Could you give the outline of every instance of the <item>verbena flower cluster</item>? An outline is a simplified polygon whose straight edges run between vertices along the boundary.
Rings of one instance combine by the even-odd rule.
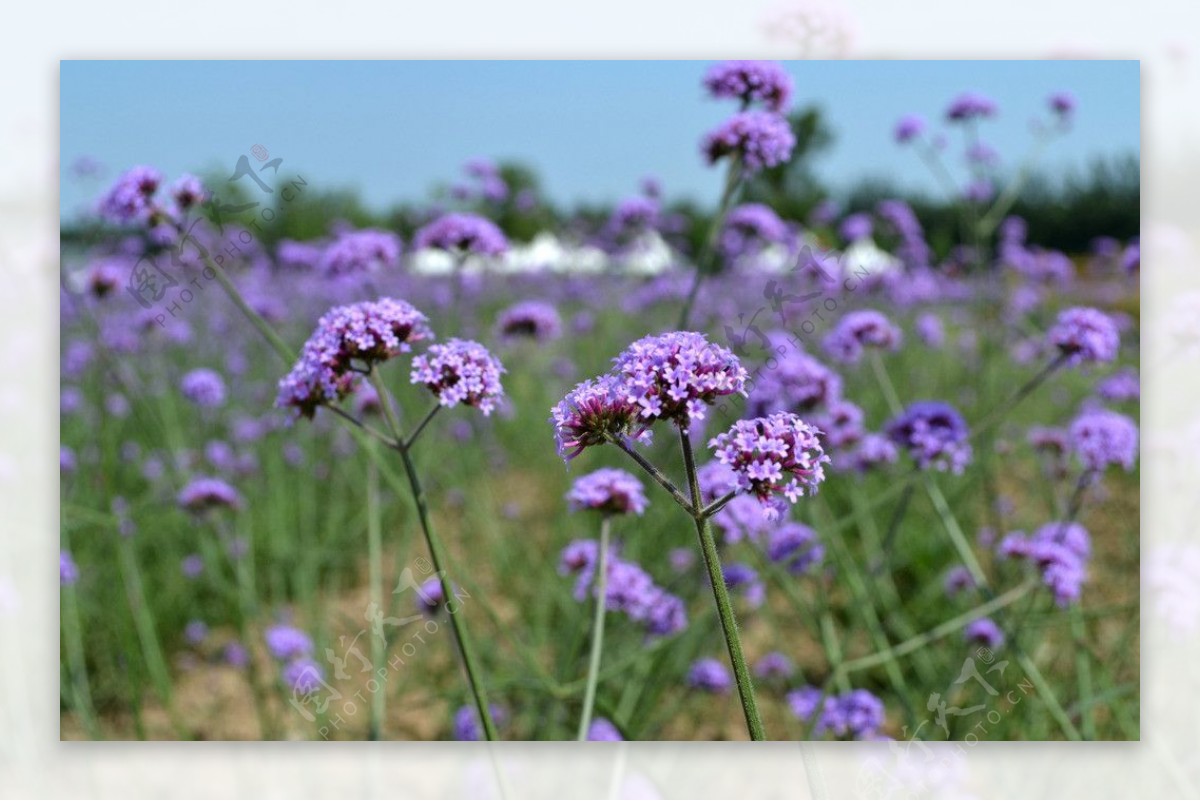
[[[813,725],[813,734],[819,736],[827,733],[841,739],[868,740],[878,739],[885,721],[885,709],[883,701],[865,689],[851,690],[842,694],[825,696],[822,704],[822,691],[815,687],[808,686],[788,693],[787,701],[796,717],[803,721],[811,721],[814,715],[819,715]]]
[[[972,455],[967,424],[955,408],[946,403],[938,401],[920,401],[912,404],[886,426],[886,432],[891,441],[908,452],[920,469],[930,469],[957,474],[961,473],[969,463]]]
[[[733,680],[729,670],[723,662],[714,658],[708,657],[697,660],[690,666],[687,676],[687,683],[692,688],[711,693],[722,694],[728,693],[733,685]]]
[[[418,230],[412,243],[416,249],[436,249],[459,253],[482,256],[499,256],[508,250],[508,241],[500,229],[491,221],[477,215],[461,213],[450,213],[442,216]]]
[[[902,332],[882,313],[872,310],[859,310],[848,313],[841,318],[834,330],[827,335],[823,341],[823,347],[833,358],[844,363],[855,363],[860,360],[866,347],[873,347],[890,351],[896,350],[902,342]]]
[[[490,415],[504,392],[499,378],[506,368],[481,344],[470,340],[452,339],[445,343],[432,345],[426,353],[417,356],[412,360],[411,383],[425,386],[436,396],[441,406],[450,407],[461,404],[479,409],[485,416]]]
[[[153,199],[163,181],[163,176],[159,171],[151,167],[140,165],[131,168],[120,176],[99,203],[99,211],[102,217],[115,224],[143,223],[147,221],[154,209]]]
[[[795,136],[785,119],[773,113],[762,111],[745,111],[734,115],[704,137],[701,146],[702,152],[710,164],[731,156],[738,156],[746,173],[753,174],[767,168],[778,166],[788,160],[796,144]]]
[[[738,100],[745,106],[758,101],[771,111],[778,112],[785,111],[790,103],[793,87],[792,79],[779,63],[766,61],[732,60],[711,65],[702,82],[713,98]]]
[[[553,305],[542,301],[531,300],[517,303],[505,309],[499,314],[496,327],[500,338],[507,341],[522,339],[530,339],[540,342],[546,342],[560,337],[562,333],[562,322],[559,314]]]
[[[974,92],[966,92],[961,94],[953,100],[946,110],[946,116],[949,121],[959,122],[985,118],[993,116],[997,113],[997,107],[994,101],[984,95]]]
[[[1119,346],[1119,332],[1111,317],[1093,308],[1077,307],[1061,311],[1054,325],[1047,333],[1047,341],[1062,354],[1070,365],[1112,362],[1116,357]]]
[[[186,399],[198,406],[208,408],[218,407],[224,403],[226,392],[225,383],[219,374],[212,370],[201,368],[189,372],[182,377],[180,385],[180,391]]]
[[[727,216],[721,232],[719,245],[722,252],[729,258],[734,258],[771,244],[784,243],[789,239],[789,229],[772,209],[761,203],[746,203],[738,206],[731,210]]]
[[[233,487],[221,479],[209,477],[202,477],[193,480],[184,486],[178,494],[177,499],[179,506],[188,511],[197,513],[220,508],[239,509],[242,504],[241,496]]]
[[[460,741],[480,741],[484,739],[484,732],[477,707],[473,704],[461,706],[454,715],[453,732],[454,739]],[[507,711],[503,708],[496,704],[488,704],[488,711],[494,723],[498,726],[504,725],[507,720]]]
[[[1083,583],[1087,580],[1087,567],[1091,551],[1091,540],[1087,531],[1081,524],[1074,522],[1054,522],[1043,525],[1032,536],[1019,532],[1012,532],[1002,539],[998,547],[999,556],[1006,558],[1022,558],[1036,565],[1041,572],[1042,581],[1051,591],[1059,607],[1066,607],[1080,598]]]
[[[793,575],[801,575],[809,572],[824,559],[824,547],[819,541],[817,533],[811,528],[801,523],[788,521],[769,529],[763,546],[767,557],[772,562],[781,565]]]
[[[333,308],[320,318],[316,329],[305,344],[296,365],[279,383],[276,405],[291,410],[296,414],[311,418],[319,406],[338,401],[352,391],[359,372],[411,349],[411,344],[432,338],[425,315],[406,302],[390,298]]]
[[[634,439],[647,443],[650,437],[649,422],[642,419],[639,406],[629,395],[617,376],[608,375],[587,380],[574,387],[552,410],[550,421],[554,426],[557,451],[568,462],[588,447],[603,444],[609,435],[623,440]]]
[[[749,495],[736,495],[711,518],[712,523],[723,535],[725,542],[732,544],[745,540],[760,542],[764,535],[774,527],[772,520],[783,516],[787,509],[786,501],[774,497],[770,502],[777,508],[774,517],[770,520],[763,513],[762,504],[756,497]],[[713,460],[698,469],[698,478],[704,503],[708,504],[739,488],[737,476],[731,468],[717,460]]]
[[[399,238],[390,232],[371,229],[365,229],[342,234],[325,249],[319,260],[319,270],[330,276],[350,275],[398,268],[402,248]]]
[[[627,514],[642,515],[646,508],[647,502],[642,483],[634,476],[626,471],[612,468],[602,468],[577,479],[568,493],[567,498],[570,508],[575,511],[592,510],[612,515]]]
[[[1130,417],[1105,409],[1090,409],[1083,412],[1071,423],[1068,434],[1071,450],[1086,469],[1090,471],[1101,472],[1111,465],[1119,465],[1128,471],[1133,469],[1137,457],[1139,433],[1137,424]]]
[[[990,618],[984,617],[971,622],[963,630],[964,638],[968,643],[986,646],[993,649],[997,649],[1003,645],[1006,638],[1001,628]]]
[[[649,634],[659,636],[671,634],[683,629],[687,623],[686,607],[681,599],[656,584],[651,576],[637,564],[620,558],[615,547],[609,547],[605,595],[605,606],[610,611],[619,611],[644,627]],[[599,547],[597,540],[576,540],[565,546],[560,558],[559,571],[561,575],[576,575],[574,596],[579,602],[595,595],[595,578]]]
[[[817,486],[824,478],[823,464],[829,461],[820,443],[818,430],[791,413],[777,413],[764,417],[736,422],[730,430],[715,437],[709,443],[719,461],[732,469],[738,489],[752,494],[760,500],[765,518],[776,519],[779,515],[779,507],[770,501],[781,495],[793,504],[804,494],[815,494]]]
[[[614,360],[614,371],[627,398],[638,406],[640,419],[652,422],[663,420],[673,422],[687,432],[694,423],[705,419],[706,408],[720,397],[736,394],[745,394],[747,372],[733,353],[724,347],[710,343],[703,334],[681,331],[640,338]]]

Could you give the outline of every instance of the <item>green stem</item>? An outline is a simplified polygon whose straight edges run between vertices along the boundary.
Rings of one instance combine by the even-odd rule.
[[[602,653],[606,608],[607,575],[610,528],[610,515],[604,514],[601,523],[595,587],[595,607],[590,657],[583,707],[577,737],[578,741],[586,741],[592,718]]]
[[[698,259],[692,283],[682,308],[677,327],[678,330],[686,330],[689,319],[705,275],[710,272],[715,261],[719,236],[737,190],[741,182],[742,174],[741,159],[735,155],[731,160],[726,173],[725,182],[718,208],[711,222],[705,242],[705,248]]]
[[[902,405],[897,392],[883,363],[881,353],[876,349],[872,348],[869,352],[869,358],[871,365],[891,412],[896,415],[902,411]]]
[[[765,731],[757,707],[750,673],[744,656],[731,601],[725,582],[709,519],[698,515],[693,515],[695,524],[734,673],[743,710],[751,739],[757,741],[766,740]],[[692,509],[699,509],[701,502],[701,495],[695,462],[688,433],[680,428],[680,437],[692,500]]]
[[[374,461],[369,461],[367,467],[367,526],[369,581],[369,596],[372,607],[382,613],[383,606],[382,555],[381,532],[382,528],[379,477]],[[383,685],[372,695],[370,711],[369,740],[376,741],[382,739],[386,699]],[[373,633],[370,640],[371,662],[377,670],[385,661],[385,642],[381,632]],[[374,449],[376,443],[372,442],[369,447]]]
[[[448,615],[486,739],[492,741],[498,739],[475,656],[461,613],[453,608],[453,585],[444,567],[447,563],[440,541],[434,531],[424,492],[409,449],[404,445],[405,439],[400,430],[399,423],[392,405],[392,398],[375,369],[371,369],[369,377],[379,396],[384,415],[397,443],[396,449],[400,453],[414,503],[433,566],[439,579]]]
[[[1072,633],[1076,650],[1075,657],[1081,709],[1081,721],[1083,737],[1088,740],[1094,740],[1096,736],[1093,693],[1093,685],[1090,659],[1086,645],[1086,629],[1079,604],[1073,604],[1070,611]]]
[[[988,585],[988,581],[978,560],[965,535],[952,512],[944,495],[932,476],[924,472],[922,476],[928,495],[961,559],[971,574],[976,585],[985,589]]]
[[[635,461],[653,480],[670,493],[676,502],[691,515],[696,516],[696,507],[661,471],[630,446],[627,441],[619,437],[608,435],[609,441],[616,445]]]
[[[202,253],[204,264],[214,272],[214,276],[226,294],[242,313],[258,330],[284,362],[290,364],[296,360],[297,355],[262,317],[249,306],[242,295],[222,268],[214,263],[206,251]]]

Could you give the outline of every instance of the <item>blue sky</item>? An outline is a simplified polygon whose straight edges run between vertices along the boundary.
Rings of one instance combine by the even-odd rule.
[[[607,202],[635,192],[641,176],[657,175],[670,196],[714,202],[721,179],[698,156],[698,139],[732,111],[731,104],[705,99],[699,83],[708,62],[651,61],[213,62],[63,62],[61,69],[61,155],[64,166],[85,155],[101,162],[109,175],[136,163],[152,164],[172,177],[182,171],[231,173],[238,158],[258,142],[316,188],[357,189],[372,209],[423,198],[431,187],[458,179],[463,161],[477,156],[524,161],[539,170],[548,197],[561,203]],[[1052,177],[1096,158],[1140,151],[1140,79],[1138,62],[1064,61],[787,61],[796,85],[796,104],[819,104],[837,136],[834,145],[816,164],[817,174],[836,188],[872,175],[935,193],[939,189],[915,155],[895,145],[889,135],[896,119],[910,110],[936,121],[949,99],[965,89],[983,92],[999,102],[1000,116],[982,127],[983,137],[1014,165],[1031,144],[1030,120],[1045,115],[1045,98],[1054,90],[1069,89],[1080,99],[1074,129],[1045,153],[1039,168]],[[97,194],[102,183],[63,178],[60,208],[68,216]]]

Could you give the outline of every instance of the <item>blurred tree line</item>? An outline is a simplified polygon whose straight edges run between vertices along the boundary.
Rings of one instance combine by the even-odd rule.
[[[527,241],[543,230],[577,233],[599,230],[612,212],[612,204],[591,204],[569,209],[556,207],[545,199],[537,172],[529,165],[504,161],[495,166],[508,189],[505,198],[456,198],[450,184],[433,188],[431,203],[401,204],[381,214],[366,207],[354,190],[322,189],[309,183],[287,203],[275,202],[277,216],[257,234],[268,248],[283,239],[308,240],[329,236],[336,225],[388,228],[409,239],[418,227],[442,210],[461,209],[483,214],[498,223],[514,241]],[[874,211],[880,200],[900,199],[912,206],[923,226],[929,243],[940,256],[958,242],[960,226],[957,207],[945,199],[903,188],[887,177],[866,177],[844,190],[834,191],[817,177],[814,167],[836,138],[817,106],[792,111],[789,120],[798,142],[789,163],[758,173],[743,189],[741,202],[760,202],[772,207],[782,218],[803,223],[822,200],[834,199],[843,214]],[[1071,253],[1085,252],[1094,238],[1107,235],[1125,241],[1138,234],[1140,215],[1140,165],[1135,155],[1092,161],[1086,170],[1069,174],[1057,182],[1036,173],[1026,184],[1011,212],[1027,220],[1030,242]],[[664,205],[683,225],[672,239],[694,253],[706,236],[713,210],[711,201],[677,200]],[[223,203],[236,204],[254,200],[242,185],[230,183],[226,174],[203,175],[207,187],[215,187]],[[95,236],[94,223],[83,221],[64,225],[63,240],[84,242]],[[296,176],[279,176],[282,184]]]

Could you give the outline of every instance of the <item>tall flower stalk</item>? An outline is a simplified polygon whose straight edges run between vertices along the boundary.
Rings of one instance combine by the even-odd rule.
[[[466,382],[449,382],[444,365],[423,364],[427,374],[420,381],[414,368],[413,383],[422,383],[439,395],[439,402],[406,439],[401,430],[391,394],[379,379],[374,364],[400,352],[411,350],[410,342],[431,337],[422,314],[401,301],[382,300],[383,308],[371,307],[383,325],[372,333],[379,334],[375,350],[359,353],[343,353],[336,370],[320,362],[336,344],[328,329],[315,334],[298,358],[259,314],[251,308],[235,285],[212,260],[207,251],[200,252],[205,266],[215,272],[224,291],[285,362],[296,362],[293,372],[281,384],[280,405],[290,407],[297,416],[311,416],[323,406],[354,427],[350,430],[363,445],[372,436],[400,454],[424,538],[443,591],[456,644],[484,733],[489,741],[498,739],[497,733],[465,622],[449,605],[453,590],[445,568],[445,554],[432,526],[424,492],[411,455],[412,446],[440,406],[461,403],[479,408],[487,415],[494,407],[495,399],[501,392],[497,376],[504,369],[484,351],[484,355],[494,363],[480,392],[465,392]],[[365,372],[376,389],[390,435],[378,431],[336,406],[336,402],[349,393],[357,375]],[[480,354],[468,352],[464,365],[479,359]],[[354,365],[351,356],[370,365],[366,370]],[[367,452],[375,461],[379,455],[369,447]],[[435,375],[435,368],[443,368]]]
[[[746,372],[733,352],[709,342],[702,334],[682,331],[639,339],[615,360],[613,373],[578,385],[551,412],[560,454],[568,461],[590,446],[616,444],[693,519],[734,673],[750,739],[766,739],[710,520],[734,498],[743,493],[759,499],[764,519],[778,519],[784,497],[789,503],[814,492],[824,477],[822,464],[828,461],[818,440],[818,432],[795,415],[784,413],[739,422],[707,443],[731,472],[733,489],[704,506],[690,434],[694,425],[704,419],[707,407],[726,395],[745,394]],[[688,489],[686,494],[659,468],[635,450],[634,442],[648,441],[652,424],[668,421],[678,432]]]

